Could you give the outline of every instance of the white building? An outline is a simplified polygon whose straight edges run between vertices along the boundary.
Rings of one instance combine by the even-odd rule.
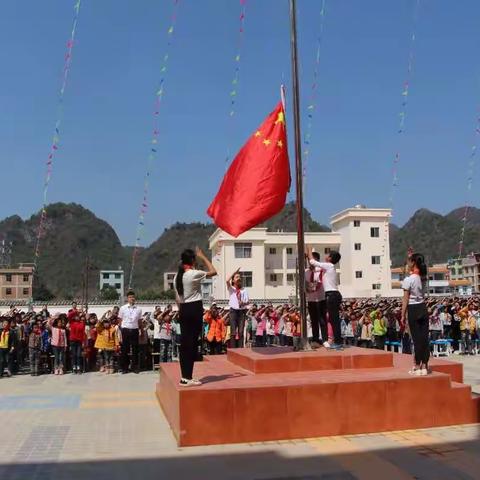
[[[392,296],[389,239],[389,221],[391,214],[390,209],[370,209],[360,206],[341,211],[331,218],[332,232],[305,233],[305,242],[310,245],[323,256],[331,250],[339,250],[342,258],[337,270],[339,275],[340,289],[344,297],[371,297],[379,295]],[[239,267],[244,278],[244,285],[248,288],[251,299],[288,299],[294,296],[296,288],[297,240],[297,232],[268,232],[266,228],[254,228],[236,238],[219,229],[210,237],[210,247],[214,264],[218,272],[213,282],[213,297],[219,301],[227,298],[226,278]]]
[[[205,302],[210,302],[213,297],[213,283],[212,279],[204,279],[201,284],[202,297]],[[164,272],[164,291],[173,290],[174,288],[174,283],[176,272]]]
[[[121,298],[124,294],[124,270],[100,270],[100,290],[102,290],[105,286],[109,286],[117,290]]]

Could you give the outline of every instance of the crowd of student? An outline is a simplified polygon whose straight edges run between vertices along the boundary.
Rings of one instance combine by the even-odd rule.
[[[99,319],[95,313],[85,313],[74,304],[68,313],[51,315],[46,306],[39,312],[22,312],[13,308],[0,318],[0,376],[15,374],[27,370],[33,375],[48,373],[59,375],[69,372],[79,374],[85,371],[99,371],[107,374],[152,369],[154,363],[175,361],[178,357],[181,335],[177,311],[171,305],[164,308],[156,307],[153,312],[143,314],[134,304],[129,310],[139,314],[138,329],[133,330],[134,338],[125,343],[125,334],[131,336],[121,323],[119,307],[114,307]],[[241,347],[294,346],[302,334],[299,309],[293,305],[274,306],[270,303],[265,305],[252,305],[245,309],[245,322],[231,324],[231,309],[212,304],[205,312],[199,355],[225,354],[228,348]],[[401,345],[404,353],[411,353],[412,348],[408,323],[401,323],[401,300],[393,299],[344,300],[340,312],[342,340],[345,345],[384,349],[386,344]],[[430,340],[449,339],[453,350],[463,354],[474,354],[479,350],[480,336],[480,299],[473,297],[465,298],[430,298],[426,300],[429,316]],[[312,329],[308,318],[308,336],[312,341]],[[328,323],[328,336],[331,342],[333,331]]]

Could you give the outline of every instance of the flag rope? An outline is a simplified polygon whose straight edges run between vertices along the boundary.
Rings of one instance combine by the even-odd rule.
[[[44,233],[47,211],[48,193],[53,171],[54,160],[60,145],[61,127],[63,122],[64,112],[64,98],[70,72],[73,55],[73,50],[75,39],[81,3],[81,0],[76,0],[73,8],[74,12],[72,27],[69,39],[66,45],[66,52],[64,58],[64,64],[62,72],[62,79],[58,97],[56,118],[50,151],[45,164],[46,169],[43,187],[43,200],[39,224],[36,238],[33,263],[34,267],[34,275],[37,270],[40,253],[41,238]]]
[[[236,113],[236,107],[240,81],[240,69],[244,38],[245,24],[246,8],[247,0],[239,0],[240,6],[240,11],[238,33],[237,42],[234,60],[235,67],[234,71],[234,75],[230,85],[229,100],[230,98],[228,117],[230,130],[233,126],[233,118]],[[227,154],[225,160],[225,170],[227,169],[231,158],[230,146],[227,146]],[[232,135],[228,134],[226,138],[230,139]]]
[[[153,114],[153,125],[150,142],[150,150],[147,159],[147,163],[144,178],[143,191],[136,231],[135,244],[132,254],[128,286],[129,289],[133,287],[133,280],[138,254],[142,241],[145,228],[145,217],[148,211],[149,203],[149,190],[153,167],[157,158],[158,150],[157,146],[160,132],[159,121],[160,107],[163,99],[166,77],[170,55],[171,48],[173,41],[177,18],[180,0],[173,0],[173,11],[167,33],[167,45],[160,67],[160,79],[155,92],[155,96]]]

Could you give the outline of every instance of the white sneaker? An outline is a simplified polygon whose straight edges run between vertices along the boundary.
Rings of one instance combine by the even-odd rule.
[[[180,379],[179,385],[183,387],[188,387],[193,386],[193,385],[190,380],[183,378]]]
[[[200,380],[193,378],[192,379],[188,381],[194,386],[198,386],[202,385],[202,382]]]
[[[427,376],[429,372],[428,371],[426,368],[422,368],[420,371],[419,375],[422,376]]]
[[[325,341],[323,344],[324,347],[328,349],[332,347],[331,346],[328,341]]]

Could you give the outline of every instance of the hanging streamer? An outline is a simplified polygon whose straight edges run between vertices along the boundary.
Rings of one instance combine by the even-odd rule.
[[[302,174],[303,176],[303,191],[306,192],[306,176],[310,151],[313,120],[314,113],[317,107],[318,82],[320,62],[320,55],[323,38],[324,24],[326,9],[326,0],[322,0],[322,3],[320,13],[320,19],[319,32],[316,43],[316,51],[312,85],[311,84],[309,97],[307,103],[307,121],[304,138],[304,147],[303,152],[304,166]]]
[[[238,33],[237,45],[234,59],[235,65],[234,75],[232,81],[231,81],[229,97],[230,98],[229,111],[230,127],[232,124],[232,119],[236,112],[236,104],[239,91],[240,73],[240,69],[244,38],[246,7],[247,0],[240,0],[240,11]],[[225,169],[227,169],[231,157],[229,146],[227,149],[227,155],[225,161]],[[229,139],[232,136],[228,135]]]
[[[405,129],[407,114],[407,110],[410,91],[411,82],[415,60],[416,33],[419,13],[420,0],[415,0],[413,15],[413,24],[410,39],[409,52],[408,57],[407,70],[403,84],[403,88],[401,94],[402,99],[400,111],[398,115],[399,119],[399,123],[397,132],[398,144],[400,145]],[[392,181],[389,201],[393,217],[394,201],[395,192],[399,185],[399,178],[400,148],[399,146],[393,158],[392,175]],[[389,220],[384,221],[384,240],[382,248],[382,259],[379,270],[379,281],[383,276],[383,262],[384,264],[387,248],[387,240],[389,237]]]
[[[474,144],[471,148],[468,165],[467,176],[467,188],[465,205],[463,218],[462,219],[462,225],[460,235],[460,239],[458,249],[458,259],[462,258],[464,250],[464,244],[466,225],[468,217],[470,207],[471,193],[474,173],[477,148],[478,144],[478,138],[480,134],[480,107],[478,110],[478,115],[476,121],[475,136],[475,140]]]
[[[62,82],[58,98],[57,115],[49,154],[45,163],[46,169],[43,191],[43,203],[41,212],[40,221],[38,228],[34,256],[34,271],[36,271],[40,254],[40,243],[44,231],[47,214],[46,210],[48,198],[48,193],[53,170],[53,166],[55,157],[60,145],[60,136],[64,113],[64,98],[71,66],[76,32],[81,3],[81,0],[76,0],[74,7],[74,15],[71,33],[66,45],[66,53],[64,59],[64,65],[62,73]]]
[[[173,12],[171,18],[170,24],[167,30],[167,46],[160,68],[160,79],[155,93],[155,97],[153,113],[153,126],[150,143],[150,151],[147,158],[147,165],[144,178],[143,194],[139,214],[137,225],[135,244],[132,255],[131,266],[129,280],[129,288],[133,287],[133,279],[136,262],[143,235],[145,228],[145,217],[147,213],[149,205],[149,189],[153,166],[157,158],[158,149],[157,148],[159,133],[159,120],[160,108],[164,93],[165,83],[169,60],[177,19],[178,8],[180,0],[173,0]]]

